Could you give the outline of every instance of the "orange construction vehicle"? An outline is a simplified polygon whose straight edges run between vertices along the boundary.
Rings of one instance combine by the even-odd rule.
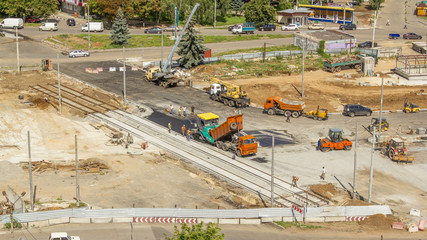
[[[297,118],[303,114],[303,111],[305,107],[305,103],[304,102],[296,101],[292,101],[276,96],[274,97],[269,97],[264,104],[264,112],[265,112],[270,115],[286,115],[290,114],[293,118]]]
[[[338,150],[344,149],[345,150],[350,150],[352,146],[352,142],[346,138],[342,137],[342,129],[332,128],[329,131],[328,137],[326,138],[321,139],[320,145],[319,148],[322,152],[327,152],[331,150],[331,149]]]
[[[226,121],[220,125],[218,124],[219,116],[212,113],[197,114],[197,129],[192,129],[191,132],[193,138],[197,140],[206,141],[217,146],[217,147],[226,151],[230,150],[240,156],[245,156],[255,154],[257,153],[257,141],[255,137],[251,135],[244,135],[239,132],[242,130],[243,118],[243,114],[228,117]]]

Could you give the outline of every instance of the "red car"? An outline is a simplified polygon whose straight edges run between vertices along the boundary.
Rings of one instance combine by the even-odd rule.
[[[41,22],[40,19],[35,17],[29,16],[30,17],[26,17],[25,20],[26,23],[39,23]]]

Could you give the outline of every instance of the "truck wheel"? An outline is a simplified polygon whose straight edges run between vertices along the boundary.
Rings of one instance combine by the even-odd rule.
[[[222,141],[217,141],[216,143],[216,147],[220,149],[222,148],[222,143],[223,145]]]
[[[233,101],[229,101],[228,106],[233,107],[235,106],[235,102]]]
[[[345,145],[344,148],[344,150],[348,151],[351,150],[351,146],[347,145]]]
[[[242,157],[242,154],[240,150],[238,149],[236,150],[236,154],[238,157]]]
[[[360,64],[357,64],[353,67],[357,70],[355,71],[361,71],[361,65]]]
[[[274,115],[274,111],[271,107],[269,110],[268,108],[267,114],[270,115]]]
[[[292,115],[291,111],[287,110],[289,111],[285,111],[284,114],[284,116],[291,115]]]
[[[393,160],[394,154],[394,150],[392,149],[390,149],[388,153],[388,157]]]
[[[236,122],[232,122],[230,125],[230,129],[232,130],[236,130],[238,126]]]
[[[299,117],[299,113],[297,112],[292,112],[291,116],[294,118],[298,118]]]
[[[222,146],[222,150],[227,151],[228,151],[228,147],[226,143],[223,143]]]
[[[336,72],[340,72],[341,71],[341,67],[336,67],[335,70]]]
[[[223,105],[228,105],[228,100],[226,99],[224,99],[223,103],[225,104]]]

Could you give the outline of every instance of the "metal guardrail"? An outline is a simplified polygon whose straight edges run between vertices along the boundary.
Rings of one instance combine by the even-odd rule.
[[[249,209],[190,209],[168,208],[132,208],[90,210],[86,208],[76,208],[74,209],[68,209],[28,213],[14,214],[14,218],[22,223],[49,220],[67,217],[72,218],[115,218],[138,217],[162,217],[185,218],[211,218],[224,219],[247,218],[291,217],[300,213],[293,213],[291,208],[271,208]],[[334,217],[357,216],[368,216],[376,214],[392,214],[391,210],[388,205],[372,205],[368,206],[349,206],[329,207],[307,208],[306,217]],[[6,223],[10,222],[9,215],[2,215],[0,218],[2,223]]]

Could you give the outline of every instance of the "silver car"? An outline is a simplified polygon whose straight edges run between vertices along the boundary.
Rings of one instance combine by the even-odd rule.
[[[68,53],[69,57],[74,57],[72,58],[79,57],[86,57],[90,56],[90,53],[87,51],[79,50],[75,50]]]

